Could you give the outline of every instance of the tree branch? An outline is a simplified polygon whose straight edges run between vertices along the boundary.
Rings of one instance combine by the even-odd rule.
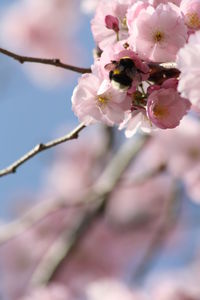
[[[63,232],[58,237],[41,260],[32,276],[31,285],[35,286],[48,283],[51,280],[58,268],[65,258],[69,256],[74,248],[75,248],[91,226],[92,223],[101,213],[109,196],[120,180],[121,176],[149,139],[149,136],[146,135],[141,137],[137,141],[129,140],[122,146],[113,158],[97,181],[93,186],[85,199],[86,202],[92,204],[87,211],[85,211],[74,226],[70,233],[68,228],[64,228]]]
[[[50,141],[45,144],[40,143],[40,144],[37,145],[32,149],[24,155],[19,159],[9,166],[4,169],[0,170],[0,177],[16,172],[17,168],[36,155],[41,152],[56,146],[67,141],[72,140],[78,138],[78,136],[79,132],[86,126],[82,123],[80,125],[76,127],[76,128],[66,135],[57,139]]]
[[[1,53],[12,58],[16,60],[22,64],[26,62],[32,63],[36,63],[50,65],[57,67],[58,67],[82,74],[87,73],[91,73],[91,69],[89,68],[83,68],[70,65],[62,63],[60,60],[61,59],[48,59],[44,58],[30,57],[19,55],[5,49],[1,48],[0,49],[0,53]]]

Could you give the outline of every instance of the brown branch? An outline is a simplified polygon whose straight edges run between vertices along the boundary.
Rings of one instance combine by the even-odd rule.
[[[12,58],[16,60],[22,64],[26,62],[32,63],[36,63],[50,65],[57,67],[58,67],[82,74],[87,73],[91,73],[91,69],[89,68],[83,68],[70,65],[66,64],[61,62],[60,59],[51,59],[32,57],[22,56],[2,48],[0,48],[0,53],[1,53]]]
[[[64,259],[69,256],[87,232],[93,222],[101,213],[111,192],[115,188],[124,172],[146,143],[150,137],[145,135],[136,141],[132,141],[130,140],[124,144],[113,158],[97,181],[93,186],[86,197],[85,202],[93,204],[89,208],[79,219],[70,232],[68,228],[64,228],[63,232],[59,236],[43,257],[32,276],[31,285],[35,286],[48,283],[52,278]]]
[[[82,123],[80,125],[76,127],[76,128],[66,135],[63,136],[57,139],[50,141],[45,144],[39,143],[41,144],[36,145],[33,149],[28,152],[19,159],[9,166],[4,169],[0,170],[0,177],[16,172],[17,168],[36,155],[41,152],[56,146],[67,141],[72,140],[78,138],[78,136],[79,132],[86,126]]]

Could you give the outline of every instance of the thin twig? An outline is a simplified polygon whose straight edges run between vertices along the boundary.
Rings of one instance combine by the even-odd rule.
[[[2,48],[0,48],[0,53],[1,53],[12,58],[16,60],[22,64],[26,62],[32,63],[36,63],[50,65],[57,67],[58,67],[82,74],[87,73],[91,73],[91,69],[90,68],[86,68],[78,67],[66,64],[61,62],[60,59],[54,58],[56,59],[51,59],[34,57],[30,57],[19,55],[17,54]]]
[[[76,128],[66,135],[63,136],[57,139],[50,141],[45,144],[40,143],[40,144],[37,145],[32,149],[24,155],[19,159],[13,163],[9,166],[4,169],[0,170],[0,177],[16,172],[17,168],[36,155],[41,152],[56,146],[67,141],[72,140],[78,138],[78,136],[79,132],[86,126],[82,123],[76,127]]]
[[[91,228],[91,224],[102,211],[110,194],[118,183],[121,177],[124,172],[146,143],[150,137],[145,135],[136,141],[129,141],[124,144],[113,158],[97,181],[90,190],[86,198],[86,202],[92,202],[93,206],[82,215],[77,222],[74,227],[69,233],[69,228],[65,228],[61,234],[56,240],[43,257],[32,276],[31,282],[31,286],[37,286],[43,284],[47,284],[52,278],[63,260],[70,255],[72,250],[76,247],[87,232],[88,229]]]

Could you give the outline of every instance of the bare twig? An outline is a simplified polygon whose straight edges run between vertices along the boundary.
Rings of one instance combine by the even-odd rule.
[[[76,127],[76,128],[66,135],[57,139],[50,141],[45,144],[41,144],[41,143],[37,145],[31,150],[24,155],[19,159],[9,166],[4,169],[0,170],[0,177],[16,172],[17,168],[36,155],[41,152],[56,146],[67,141],[78,138],[78,136],[79,132],[86,126],[82,123],[80,125]]]
[[[92,202],[93,204],[79,219],[70,233],[68,228],[65,228],[58,238],[49,249],[40,262],[32,276],[31,285],[35,286],[48,283],[52,278],[54,274],[64,259],[71,254],[71,251],[75,248],[91,226],[92,223],[101,212],[105,205],[107,199],[112,191],[118,183],[122,175],[129,165],[146,143],[148,140],[148,136],[143,136],[137,141],[127,141],[113,158],[97,181],[90,190],[86,198],[86,202]]]
[[[50,65],[57,67],[58,67],[82,74],[91,72],[91,70],[90,68],[86,68],[78,67],[66,64],[61,62],[60,59],[50,59],[44,58],[30,57],[19,55],[17,54],[2,48],[0,48],[0,53],[1,53],[12,58],[16,60],[22,64],[26,62],[32,63],[36,63]]]

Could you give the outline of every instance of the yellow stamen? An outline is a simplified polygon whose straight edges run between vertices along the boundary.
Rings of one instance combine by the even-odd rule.
[[[167,107],[166,107],[158,104],[154,106],[153,111],[154,115],[159,118],[162,118],[166,116],[167,114],[168,116],[168,111]]]
[[[196,29],[200,27],[200,20],[199,15],[195,12],[190,13],[186,14],[186,22],[188,26],[194,29]]]
[[[109,100],[105,97],[99,96],[98,99],[98,105],[101,107],[105,107],[108,101]]]
[[[164,33],[160,31],[156,31],[158,32],[155,32],[153,37],[154,37],[155,42],[159,42],[163,40],[164,36]]]

